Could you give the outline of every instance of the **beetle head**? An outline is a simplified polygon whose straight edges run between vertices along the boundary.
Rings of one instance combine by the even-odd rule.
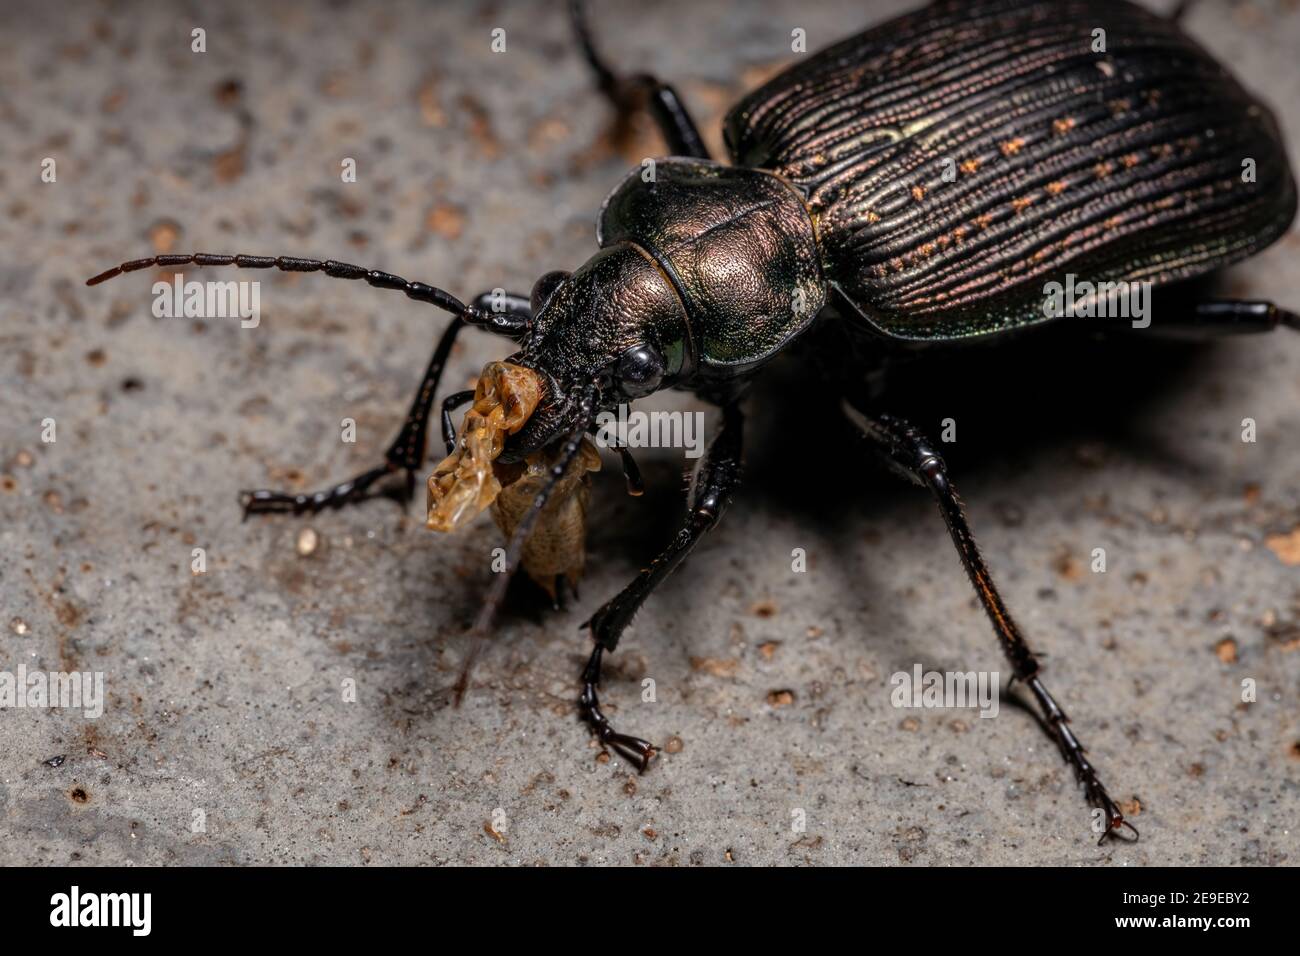
[[[601,410],[608,410],[679,382],[688,374],[692,349],[689,326],[683,304],[669,279],[649,255],[627,242],[601,250],[574,273],[552,272],[540,277],[532,293],[533,325],[522,350],[508,360],[537,372],[541,383],[542,399],[522,429],[507,440],[503,460],[518,460],[577,427],[577,395],[593,381],[599,388]]]

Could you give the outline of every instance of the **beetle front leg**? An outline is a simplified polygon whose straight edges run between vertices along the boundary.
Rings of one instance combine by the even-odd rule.
[[[313,513],[365,500],[372,485],[390,475],[405,472],[405,484],[389,493],[408,503],[414,492],[417,471],[424,462],[429,421],[440,380],[456,338],[466,323],[457,317],[442,334],[398,436],[386,451],[383,462],[378,466],[322,491],[306,494],[267,490],[241,491],[244,515],[264,513]],[[496,317],[492,324],[480,326],[490,331],[511,334],[507,329],[522,330],[532,319],[526,296],[485,292],[474,299],[473,308]],[[452,398],[462,398],[462,392]]]
[[[1110,797],[1069,724],[1068,717],[1042,683],[1038,659],[1021,634],[997,590],[972,535],[957,492],[949,480],[943,459],[919,430],[901,419],[884,415],[868,418],[846,402],[844,411],[895,472],[932,491],[975,590],[988,615],[1015,676],[1026,683],[1037,702],[1044,719],[1064,758],[1073,766],[1091,804],[1106,814],[1106,828],[1098,844],[1125,826],[1137,837],[1137,829],[1125,820],[1114,800]]]
[[[590,628],[596,646],[582,674],[583,689],[579,702],[580,712],[602,744],[607,744],[644,771],[656,752],[652,745],[638,738],[616,733],[601,710],[597,691],[603,654],[614,651],[621,636],[637,611],[658,585],[678,567],[708,530],[714,527],[720,519],[740,478],[743,428],[743,415],[734,403],[725,409],[722,429],[712,441],[695,474],[688,500],[688,511],[683,525],[671,543],[626,587],[597,611],[583,626]]]

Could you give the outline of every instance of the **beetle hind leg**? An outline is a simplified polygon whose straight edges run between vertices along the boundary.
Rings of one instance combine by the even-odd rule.
[[[1102,785],[1095,770],[1087,759],[1085,749],[1071,730],[1068,718],[1036,674],[1025,681],[1035,698],[1064,757],[1075,768],[1077,780],[1084,785],[1087,798],[1092,805],[1103,811],[1107,820],[1107,827],[1098,842],[1100,846],[1110,834],[1122,828],[1128,828],[1137,839],[1138,830],[1124,818],[1118,807]]]
[[[1242,334],[1269,333],[1282,326],[1300,330],[1300,316],[1267,300],[1246,300],[1212,299],[1193,303],[1190,308],[1175,310],[1164,310],[1158,320],[1153,321],[1151,327],[1155,332],[1165,331],[1173,334],[1206,337],[1218,337]],[[1166,318],[1165,313],[1174,311],[1173,318]]]
[[[893,470],[932,492],[970,579],[992,623],[1006,657],[1012,665],[1015,678],[1025,682],[1037,702],[1047,729],[1084,787],[1088,802],[1106,816],[1100,842],[1126,828],[1137,838],[1137,829],[1125,820],[1116,802],[1111,798],[1073,730],[1067,716],[1041,681],[1039,660],[1021,634],[997,590],[968,525],[960,499],[948,478],[944,460],[917,429],[899,418],[881,415],[869,418],[846,402],[844,411]]]

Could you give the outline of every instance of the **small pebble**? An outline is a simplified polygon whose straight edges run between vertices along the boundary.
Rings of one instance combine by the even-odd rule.
[[[19,617],[14,617],[11,621],[11,628],[16,635],[23,636],[30,630],[26,621]]]
[[[787,689],[771,690],[767,696],[767,702],[769,706],[776,707],[780,707],[787,706],[793,703],[795,698],[793,692]]]
[[[300,556],[309,556],[315,552],[319,544],[319,536],[311,527],[305,527],[299,531],[296,542],[296,550]]]
[[[1231,638],[1224,638],[1215,645],[1215,651],[1219,659],[1222,663],[1229,664],[1236,662],[1237,658],[1237,643]]]

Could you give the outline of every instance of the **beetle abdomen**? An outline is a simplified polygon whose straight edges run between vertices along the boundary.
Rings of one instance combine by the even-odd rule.
[[[777,77],[738,104],[726,119],[727,139],[737,163],[771,169],[804,190],[817,223],[827,274],[863,314],[891,335],[920,339],[943,339],[982,334],[1043,321],[1044,285],[1073,273],[1086,279],[1164,282],[1196,275],[1246,257],[1281,236],[1294,217],[1297,191],[1271,114],[1175,25],[1127,2],[1087,0],[978,0],[940,3],[839,43]]]

